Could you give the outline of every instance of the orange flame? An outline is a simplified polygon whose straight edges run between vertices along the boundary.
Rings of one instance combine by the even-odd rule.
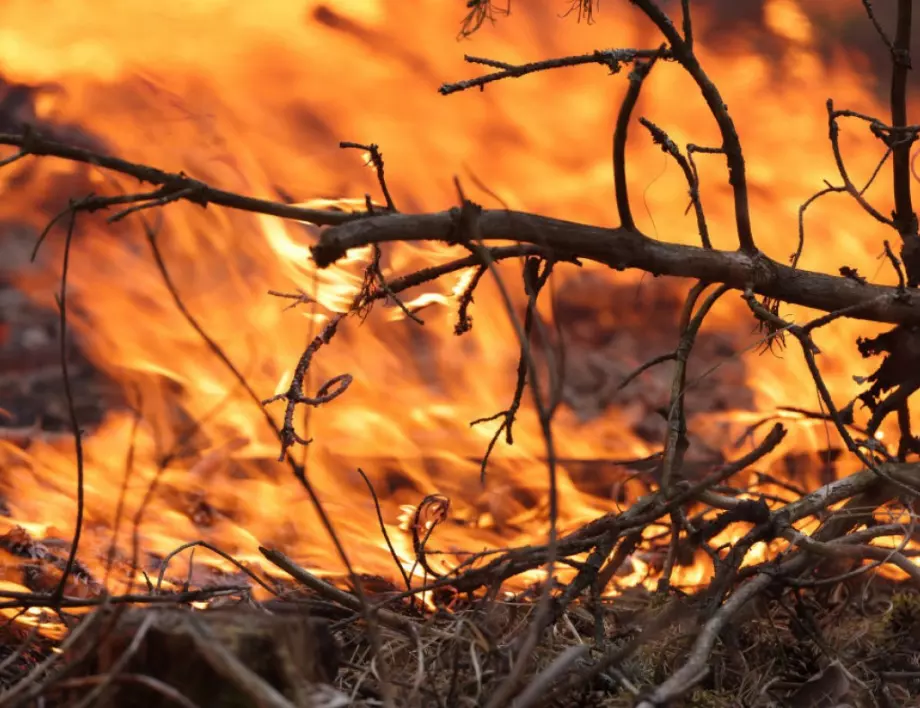
[[[542,74],[443,99],[434,91],[440,83],[468,75],[463,44],[451,45],[459,21],[455,2],[387,3],[377,0],[228,2],[172,0],[151,4],[8,0],[0,8],[0,68],[7,80],[39,86],[35,109],[42,123],[86,130],[116,155],[194,176],[225,189],[276,200],[280,189],[315,206],[364,209],[364,192],[376,193],[375,177],[360,154],[337,150],[338,140],[372,140],[383,147],[394,201],[403,210],[439,210],[454,203],[453,174],[469,189],[479,180],[511,207],[606,225],[615,219],[609,151],[611,127],[625,82],[588,67]],[[144,568],[185,542],[205,538],[246,564],[261,565],[258,546],[277,546],[315,572],[339,577],[342,566],[298,482],[277,459],[278,445],[259,410],[175,308],[145,244],[139,217],[112,226],[90,218],[80,221],[71,276],[72,324],[92,363],[120,385],[140,416],[114,409],[86,439],[86,522],[81,561],[116,593],[131,584],[132,520],[141,518],[137,543]],[[432,532],[433,562],[443,570],[480,549],[541,543],[547,533],[545,451],[537,419],[528,405],[520,412],[513,448],[498,444],[485,487],[478,486],[479,463],[495,427],[467,423],[508,407],[518,358],[518,342],[489,275],[477,289],[472,332],[454,339],[455,304],[472,274],[466,271],[405,299],[426,321],[422,328],[393,307],[380,306],[363,325],[352,319],[315,360],[311,386],[346,371],[355,378],[347,393],[297,424],[315,440],[304,453],[309,474],[358,572],[398,578],[357,467],[366,470],[381,500],[383,517],[404,569],[419,576],[408,523],[423,496],[440,493],[451,500],[450,518]],[[315,228],[226,210],[173,203],[153,217],[166,262],[185,304],[262,398],[287,387],[298,355],[332,312],[342,312],[359,287],[368,251],[355,251],[334,269],[316,270],[308,256]],[[786,48],[769,58],[736,37],[729,50],[699,48],[701,59],[723,91],[746,146],[756,238],[769,255],[783,260],[796,247],[798,205],[836,173],[826,137],[825,98],[883,116],[884,108],[847,55],[836,56],[832,71],[812,48],[813,36],[796,0],[769,2],[766,22]],[[751,408],[696,415],[689,426],[710,448],[730,458],[741,454],[732,443],[745,428],[781,406],[818,409],[813,383],[797,352],[758,357],[749,317],[733,295],[717,306],[707,326],[733,338],[741,385],[755,394]],[[646,457],[659,446],[635,434],[637,419],[651,414],[613,398],[613,405],[586,422],[570,406],[560,408],[555,425],[560,468],[560,527],[567,530],[636,499],[639,487],[627,484],[625,503],[575,481],[572,462]],[[554,2],[536,2],[474,36],[469,52],[514,62],[587,51],[600,41],[618,46],[658,46],[642,21],[619,8],[601,12],[594,27],[560,19]],[[73,533],[75,476],[72,446],[35,442],[25,452],[4,443],[2,488],[11,512],[0,531],[20,526],[37,538],[67,538]],[[128,180],[47,158],[3,169],[2,218],[42,225],[67,197],[137,188]],[[809,210],[803,268],[830,271],[847,264],[878,281],[894,282],[879,256],[882,231],[847,199],[831,197]],[[640,229],[670,242],[697,243],[693,218],[684,214],[686,188],[680,171],[636,127],[629,138],[629,179]],[[647,85],[638,112],[661,124],[678,143],[717,144],[717,132],[701,98],[677,68],[659,65]],[[851,376],[871,371],[852,346],[867,325],[841,321],[820,331],[821,365],[836,400],[847,401],[860,390]],[[703,195],[716,247],[733,248],[731,206],[722,159],[701,160]],[[791,435],[759,468],[785,476],[781,453],[814,452],[840,443],[824,423],[787,412]],[[399,273],[456,257],[446,245],[400,244],[387,251],[387,273]],[[559,267],[556,288],[589,273],[601,283],[629,284],[639,297],[665,285],[587,265],[582,269]],[[879,154],[873,137],[853,130],[843,140],[852,173],[870,175]],[[22,276],[18,286],[51,307],[60,261],[48,250],[40,273]],[[614,327],[638,303],[607,301],[600,294],[596,317]],[[675,575],[675,584],[703,584],[712,570],[702,557]],[[651,582],[654,573],[638,555],[622,584]],[[226,560],[201,551],[194,568],[236,572]],[[188,553],[172,560],[166,578],[181,582],[190,574]],[[307,294],[315,303],[293,307],[268,291]],[[687,404],[707,395],[707,376],[691,381]],[[881,212],[889,208],[883,184],[868,191]],[[537,570],[513,581],[512,590],[542,577]],[[810,489],[819,482],[813,469],[795,483]],[[630,366],[661,352],[631,352]],[[732,527],[716,540],[728,543],[744,530]],[[790,306],[783,313],[800,321],[809,313]],[[114,571],[106,573],[108,548],[115,543]],[[541,303],[540,316],[551,323],[553,308]],[[515,270],[502,269],[514,291]]]

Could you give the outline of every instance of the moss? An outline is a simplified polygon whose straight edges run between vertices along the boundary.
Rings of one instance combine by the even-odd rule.
[[[899,637],[906,634],[914,634],[920,627],[920,593],[898,592],[893,595],[891,608],[884,616],[883,622],[885,634],[888,638]]]

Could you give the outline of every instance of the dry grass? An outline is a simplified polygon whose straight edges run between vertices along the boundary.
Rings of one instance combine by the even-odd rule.
[[[847,673],[846,701],[855,706],[878,706],[881,695],[899,706],[920,696],[920,594],[877,578],[866,588],[864,583],[805,592],[757,602],[723,634],[711,658],[707,678],[678,705],[706,707],[790,705],[801,686],[838,660]],[[698,627],[699,599],[677,597],[665,598],[643,591],[631,591],[596,608],[575,604],[547,632],[532,658],[526,681],[544,681],[550,665],[568,652],[581,654],[544,687],[531,705],[631,707],[638,695],[665,680],[686,658]],[[383,660],[395,689],[398,706],[482,706],[506,677],[518,641],[528,626],[532,605],[509,602],[496,602],[435,615],[419,623],[416,640],[384,628]],[[380,700],[378,661],[372,661],[363,627],[354,624],[338,632],[346,660],[336,686],[359,702],[372,705]],[[632,644],[632,651],[603,670],[596,670],[603,655]],[[647,632],[655,617],[669,611],[671,619],[661,631]]]

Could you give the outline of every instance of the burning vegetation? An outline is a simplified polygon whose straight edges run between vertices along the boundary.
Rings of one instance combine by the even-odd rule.
[[[0,518],[0,705],[503,706],[909,706],[920,697],[920,571],[915,518],[920,472],[914,392],[920,389],[920,237],[914,203],[917,92],[911,81],[913,4],[674,1],[488,2],[160,2],[155,7],[7,0],[0,10]]]

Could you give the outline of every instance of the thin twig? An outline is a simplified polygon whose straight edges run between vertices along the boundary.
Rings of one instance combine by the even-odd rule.
[[[629,85],[621,103],[613,135],[613,145],[612,156],[616,203],[621,227],[635,231],[636,226],[631,212],[626,173],[626,146],[630,121],[644,82],[654,66],[659,56],[657,54],[647,61],[638,61],[629,76]],[[666,45],[662,45],[659,51],[664,52]]]
[[[648,370],[659,364],[675,360],[676,356],[676,352],[672,351],[661,355],[656,356],[642,364],[627,375],[620,383],[617,388],[618,391],[622,390],[630,383],[643,373]]]
[[[174,549],[162,559],[154,589],[156,593],[161,592],[163,581],[171,559],[186,549],[201,547],[207,549],[228,561],[249,577],[260,586],[272,595],[278,595],[277,591],[242,563],[234,558],[228,553],[208,542],[201,540],[185,543]]]
[[[0,145],[19,146],[27,155],[40,156],[52,156],[124,174],[145,183],[156,185],[164,189],[148,194],[144,199],[155,199],[180,192],[184,193],[183,199],[203,207],[211,204],[288,219],[322,225],[342,224],[350,220],[365,218],[365,214],[331,210],[313,209],[250,197],[218,189],[180,173],[173,173],[45,138],[33,130],[24,134],[0,133]],[[122,203],[138,202],[139,196],[126,197]]]
[[[898,278],[898,288],[902,291],[906,289],[906,282],[901,262],[895,255],[888,240],[883,240],[884,251]]]
[[[885,45],[893,52],[894,50],[894,45],[875,15],[871,0],[862,0],[863,5],[871,22]]]
[[[378,145],[374,143],[368,144],[362,144],[348,141],[340,142],[340,148],[351,148],[365,150],[369,155],[370,162],[375,168],[379,184],[388,210],[392,212],[398,211],[392,198],[386,181],[383,158]]]
[[[74,207],[71,212],[65,242],[59,294],[57,298],[59,313],[59,336],[62,376],[69,420],[75,445],[77,488],[75,528],[68,555],[60,580],[52,595],[57,601],[63,597],[67,583],[76,563],[76,558],[82,533],[85,501],[85,475],[82,433],[77,415],[72,383],[68,363],[67,338],[68,334],[67,319],[67,280],[72,243],[78,210]]]
[[[106,558],[105,572],[102,583],[103,587],[107,587],[109,578],[117,550],[119,532],[124,511],[125,499],[130,478],[133,473],[136,448],[136,437],[141,420],[139,404],[134,410],[129,445],[126,457],[125,466],[116,507],[112,533],[112,538]]]
[[[467,55],[463,58],[469,63],[480,64],[501,68],[499,71],[478,77],[442,85],[439,90],[443,96],[477,87],[482,88],[489,83],[508,78],[515,78],[546,70],[590,64],[599,64],[608,68],[613,73],[620,71],[623,63],[631,63],[639,59],[650,59],[658,54],[660,50],[614,49],[597,50],[589,54],[562,57],[519,65],[506,64]],[[670,58],[670,53],[666,52],[663,58]]]
[[[260,547],[259,551],[269,561],[287,573],[296,580],[321,595],[353,611],[362,612],[362,603],[356,596],[342,590],[310,573],[296,564],[281,551]],[[374,616],[383,624],[389,627],[414,636],[416,631],[415,623],[410,619],[400,614],[376,607],[373,611]]]
[[[252,400],[258,405],[266,422],[283,446],[287,439],[263,406],[262,401],[222,349],[204,330],[184,304],[170,275],[158,246],[155,231],[144,221],[145,233],[159,272],[177,308],[186,320],[233,376]],[[380,650],[381,644],[377,628],[364,592],[362,584],[327,513],[312,484],[306,476],[303,467],[287,452],[283,457],[290,467],[294,475],[306,492],[315,511],[334,546],[347,571],[368,623],[368,632],[376,653]],[[385,704],[392,705],[392,690],[388,683],[382,680]],[[335,385],[343,377],[336,377],[319,389],[317,398],[330,393],[324,389]],[[381,664],[381,672],[385,670]]]
[[[727,106],[718,89],[703,69],[692,48],[692,44],[683,38],[668,15],[652,0],[631,0],[656,26],[670,45],[670,53],[695,82],[719,128],[722,140],[721,149],[726,156],[729,175],[729,183],[732,188],[734,204],[737,235],[740,249],[753,257],[757,252],[751,222],[749,200],[741,142]]]
[[[697,226],[703,248],[712,249],[712,246],[708,231],[708,226],[703,209],[699,188],[699,178],[691,157],[687,159],[681,153],[678,147],[665,131],[648,119],[643,117],[638,120],[650,133],[654,143],[660,146],[665,153],[673,157],[682,171],[688,184],[690,200],[690,205],[694,209],[697,221]]]
[[[850,176],[841,152],[839,137],[840,128],[837,121],[838,117],[855,117],[866,118],[862,116],[856,116],[850,111],[841,111],[835,110],[833,100],[829,98],[826,104],[828,116],[829,137],[833,154],[839,175],[843,181],[846,192],[870,215],[882,224],[893,227],[894,223],[892,219],[885,216],[864,197],[862,191],[855,186]]]
[[[544,627],[544,620],[550,610],[551,590],[557,551],[558,492],[557,485],[555,446],[550,415],[545,403],[525,328],[518,318],[508,291],[483,245],[479,223],[481,208],[466,199],[459,182],[455,178],[455,184],[461,206],[457,221],[461,239],[468,248],[480,254],[492,274],[506,311],[513,325],[521,346],[522,355],[526,362],[531,395],[537,414],[546,450],[546,459],[549,485],[549,534],[546,559],[546,582],[539,598],[534,618],[522,643],[517,656],[507,676],[487,703],[487,708],[497,708],[504,705],[515,691]],[[539,275],[532,274],[527,294],[535,299],[538,289]],[[547,278],[550,267],[548,263],[544,270]]]
[[[358,466],[357,471],[365,482],[372,497],[381,532],[396,566],[403,578],[406,585],[406,590],[411,590],[411,580],[409,575],[405,569],[392,543],[384,521],[380,504],[375,490],[369,478],[362,469]]]

